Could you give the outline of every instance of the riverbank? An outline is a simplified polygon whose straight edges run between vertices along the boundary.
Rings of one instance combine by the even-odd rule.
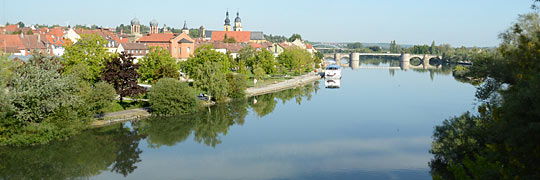
[[[320,79],[322,77],[317,73],[312,72],[305,75],[297,76],[291,79],[273,84],[268,85],[259,87],[254,87],[246,89],[246,97],[249,97],[267,94],[281,91],[294,88],[311,83]],[[102,115],[94,118],[96,119],[90,126],[91,128],[100,127],[132,120],[144,118],[151,116],[149,112],[149,108],[137,108],[133,109],[121,111],[106,113]],[[211,103],[207,105],[210,106],[216,103]]]

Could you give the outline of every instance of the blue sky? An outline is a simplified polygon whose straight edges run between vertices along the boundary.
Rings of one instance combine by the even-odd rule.
[[[384,0],[276,0],[269,1],[239,0],[216,1],[212,0],[196,1],[160,0],[132,0],[128,1],[98,0],[87,1],[69,0],[25,0],[17,1],[1,0],[0,19],[3,25],[6,21],[13,23],[22,21],[27,24],[95,24],[107,27],[114,27],[120,24],[128,24],[133,17],[137,16],[143,24],[148,24],[152,19],[156,19],[161,27],[165,24],[170,27],[181,28],[185,19],[192,28],[203,25],[208,29],[222,30],[226,9],[230,10],[232,20],[236,17],[235,11],[239,10],[245,30],[256,30],[263,31],[267,34],[275,34],[289,36],[293,33],[299,33],[306,39],[313,41],[340,42],[389,42],[394,39],[399,44],[430,44],[434,39],[437,44],[446,43],[456,46],[496,46],[501,42],[496,36],[509,27],[519,14],[531,12],[532,0]]]

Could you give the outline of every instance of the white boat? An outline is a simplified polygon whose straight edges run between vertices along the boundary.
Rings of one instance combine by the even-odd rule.
[[[342,73],[340,67],[337,65],[332,64],[327,66],[325,72],[325,78],[340,79],[342,75]]]
[[[325,87],[328,88],[340,88],[341,80],[342,79],[326,79],[325,82]]]

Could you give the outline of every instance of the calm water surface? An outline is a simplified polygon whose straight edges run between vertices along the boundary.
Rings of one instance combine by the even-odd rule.
[[[328,179],[430,179],[428,163],[432,156],[429,152],[433,128],[447,118],[473,109],[475,87],[456,81],[448,70],[421,70],[355,69],[345,68],[339,89],[326,89],[324,79],[304,87],[205,109],[193,115],[170,118],[150,119],[132,123],[125,123],[87,131],[80,135],[64,142],[58,142],[43,146],[26,148],[0,148],[0,179],[65,179],[69,178],[112,179]],[[396,66],[396,61],[373,62],[368,59],[362,61],[361,66]]]

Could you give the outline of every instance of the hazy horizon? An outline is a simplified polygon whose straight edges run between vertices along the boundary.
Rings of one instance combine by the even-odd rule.
[[[7,22],[14,23],[21,21],[28,25],[32,24],[63,25],[97,25],[105,27],[115,27],[121,24],[128,25],[135,16],[146,26],[152,19],[158,20],[160,29],[166,23],[168,27],[181,28],[185,19],[190,28],[197,28],[203,25],[209,30],[222,30],[226,11],[229,10],[231,22],[235,18],[238,9],[245,31],[262,31],[266,34],[289,36],[294,33],[301,34],[304,39],[316,42],[349,42],[388,43],[394,39],[399,44],[431,44],[432,40],[439,44],[449,44],[455,47],[463,46],[470,47],[493,47],[499,44],[498,34],[504,31],[514,23],[518,15],[534,11],[530,8],[533,0],[521,0],[511,1],[497,0],[493,1],[483,0],[469,2],[464,0],[452,1],[439,1],[421,0],[414,2],[393,0],[383,1],[368,0],[359,2],[346,0],[329,3],[321,0],[309,1],[290,1],[278,0],[271,3],[242,0],[234,1],[207,1],[203,4],[196,1],[185,2],[171,1],[108,1],[100,0],[84,2],[64,0],[38,1],[30,0],[23,4],[19,2],[2,0],[2,25]]]

